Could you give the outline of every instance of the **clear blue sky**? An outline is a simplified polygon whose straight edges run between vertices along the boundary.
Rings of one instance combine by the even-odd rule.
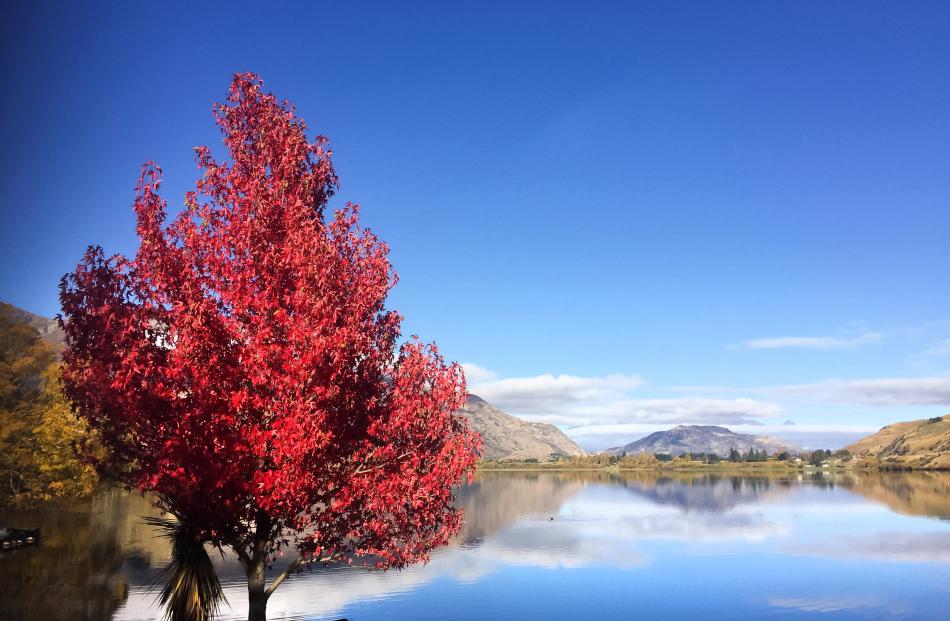
[[[406,330],[437,341],[450,358],[476,365],[473,385],[512,413],[559,423],[592,448],[651,426],[679,422],[784,422],[840,429],[950,412],[950,3],[816,2],[749,3],[475,3],[464,7],[406,2],[344,7],[339,3],[232,3],[203,8],[152,2],[8,6],[2,30],[3,76],[0,299],[48,316],[57,312],[57,282],[91,242],[119,252],[134,252],[132,190],[141,162],[155,158],[166,170],[165,196],[174,207],[195,178],[193,145],[221,146],[210,112],[235,71],[257,71],[276,94],[291,99],[314,130],[329,136],[343,186],[337,200],[363,204],[363,220],[389,242],[401,281],[390,301],[407,316]]]

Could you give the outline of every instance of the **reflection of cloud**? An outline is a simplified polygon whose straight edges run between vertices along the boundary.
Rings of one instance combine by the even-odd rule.
[[[696,513],[682,510],[675,504],[660,504],[613,485],[592,485],[562,474],[534,475],[488,473],[466,488],[460,499],[472,524],[466,536],[460,538],[457,545],[437,550],[428,565],[411,567],[401,571],[379,572],[350,568],[314,571],[293,576],[275,594],[268,605],[271,617],[306,618],[332,616],[353,603],[392,598],[421,588],[445,576],[460,583],[476,582],[507,567],[572,570],[595,566],[629,570],[649,563],[640,546],[647,541],[678,541],[691,543],[758,542],[785,534],[788,526],[765,519],[759,512],[742,510]],[[240,619],[248,607],[244,578],[231,558],[221,573],[230,604],[221,619]],[[161,610],[154,604],[155,593],[133,584],[126,602],[114,618],[121,621],[161,617]]]
[[[774,598],[769,600],[768,604],[773,607],[799,610],[807,612],[828,613],[873,609],[884,609],[894,613],[899,613],[900,609],[874,598],[860,597],[841,597],[829,596],[827,597],[797,598]]]
[[[656,515],[622,519],[617,525],[619,533],[635,539],[668,539],[693,542],[725,542],[730,541],[761,542],[771,538],[786,535],[789,531],[788,525],[765,521],[759,515],[747,513],[736,513],[732,514],[702,514],[688,519],[684,516]]]
[[[598,532],[575,528],[573,523],[528,518],[478,544],[437,551],[428,565],[412,567],[399,571],[382,572],[351,568],[305,572],[294,576],[281,586],[268,603],[268,615],[273,618],[309,618],[335,614],[352,603],[389,598],[421,588],[442,575],[463,583],[474,582],[505,567],[535,567],[545,569],[574,569],[593,564],[603,564],[625,569],[644,564],[645,558],[633,549],[632,542],[619,539],[601,527]],[[119,621],[161,617],[161,611],[155,604],[155,593],[140,587],[131,588],[127,601],[113,619]],[[222,583],[230,606],[224,610],[221,619],[246,619],[247,602],[246,587],[239,577]]]
[[[629,568],[646,562],[641,554],[635,550],[629,538],[617,537],[617,532],[606,527],[602,520],[572,520],[541,518],[522,521],[488,541],[477,552],[487,561],[486,566],[509,565],[542,567],[547,569],[560,568],[576,568],[591,564],[604,564],[620,568]]]
[[[384,573],[350,569],[334,572],[323,572],[295,577],[278,591],[271,603],[275,615],[332,615],[353,602],[390,597],[419,588],[444,575],[460,582],[474,582],[505,567],[532,567],[544,569],[576,569],[593,565],[629,569],[646,564],[647,560],[636,547],[638,542],[648,540],[672,540],[692,542],[717,542],[730,541],[757,542],[787,533],[787,526],[765,521],[760,515],[751,513],[708,514],[697,516],[638,502],[611,502],[602,504],[582,495],[572,501],[571,515],[545,516],[527,516],[478,543],[438,551],[428,566]],[[228,591],[234,610],[240,610],[245,597],[244,592],[235,592],[237,603]]]
[[[873,534],[865,537],[844,537],[817,541],[809,544],[788,546],[785,551],[799,555],[832,558],[838,560],[855,560],[877,562],[918,563],[950,563],[950,532],[946,531],[933,532],[907,533],[902,532]]]
[[[946,486],[944,476],[823,476],[807,482],[761,477],[720,477],[678,473],[660,476],[654,472],[612,474],[603,472],[509,473],[485,472],[458,494],[470,525],[454,545],[435,551],[430,564],[385,573],[345,567],[295,575],[276,592],[268,607],[273,618],[338,618],[340,612],[357,604],[403,597],[425,601],[446,582],[470,584],[504,576],[504,568],[529,568],[539,582],[547,580],[546,571],[605,570],[609,574],[622,570],[634,571],[649,564],[655,550],[693,555],[743,553],[750,549],[834,559],[904,563],[950,562],[950,532],[879,533],[864,537],[855,536],[855,526],[876,523],[890,512],[844,490],[891,483],[905,495],[911,489]],[[803,591],[778,592],[768,604],[777,608],[829,614],[851,610],[897,610],[884,602],[842,593],[840,597],[798,597]],[[242,619],[246,613],[247,603],[243,573],[233,559],[227,559],[221,574],[230,604],[221,619]],[[131,581],[128,600],[113,618],[124,621],[161,618],[161,610],[154,604],[155,592],[146,592],[141,582]],[[795,546],[816,524],[829,538]],[[676,580],[675,568],[657,567],[661,580]],[[944,495],[926,506],[946,505]],[[879,514],[870,519],[854,513],[869,511]]]

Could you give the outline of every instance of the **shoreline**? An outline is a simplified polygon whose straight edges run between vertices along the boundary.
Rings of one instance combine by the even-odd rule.
[[[538,472],[542,471],[557,472],[661,472],[665,471],[678,472],[699,472],[718,473],[725,472],[804,473],[810,474],[824,472],[950,472],[949,468],[933,468],[891,464],[876,464],[854,465],[839,464],[823,466],[803,465],[783,465],[764,463],[734,463],[730,462],[710,464],[696,462],[688,463],[653,465],[631,464],[632,465],[572,464],[560,465],[556,462],[542,463],[498,462],[480,462],[477,467],[477,472]]]

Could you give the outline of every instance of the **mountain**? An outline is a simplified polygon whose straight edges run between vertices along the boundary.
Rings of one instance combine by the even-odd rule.
[[[586,453],[556,427],[550,424],[526,422],[498,410],[482,399],[474,395],[469,395],[466,403],[458,412],[467,418],[472,428],[481,434],[483,439],[482,460],[521,460],[534,459],[545,462],[555,456],[582,456]]]
[[[612,455],[619,455],[625,452],[629,455],[646,452],[679,455],[686,452],[697,453],[713,453],[722,457],[728,456],[732,448],[744,453],[750,449],[763,450],[770,454],[783,451],[798,452],[799,448],[773,437],[734,433],[725,427],[692,425],[680,425],[668,430],[653,433],[641,439],[621,447],[609,448],[606,453]]]
[[[0,301],[0,303],[9,313],[10,317],[15,321],[26,323],[38,331],[42,339],[54,345],[61,346],[64,342],[65,337],[56,319],[51,319],[34,314],[5,302]]]
[[[884,427],[879,431],[847,447],[852,454],[858,457],[870,457],[880,459],[882,464],[905,468],[950,469],[950,415],[942,417],[895,423]]]
[[[468,419],[475,430],[483,435],[483,460],[515,460],[536,459],[540,461],[550,460],[552,456],[581,456],[586,454],[554,425],[526,422],[498,410],[477,396],[471,395],[459,412]],[[63,345],[64,335],[55,319],[49,319],[29,312],[4,302],[0,303],[14,320],[27,323],[39,332],[43,339],[59,347]]]

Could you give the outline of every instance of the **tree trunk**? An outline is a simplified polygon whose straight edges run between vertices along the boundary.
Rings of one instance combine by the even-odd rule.
[[[248,592],[248,621],[266,621],[266,607],[269,596],[266,586],[266,578],[265,573],[272,523],[268,515],[264,511],[259,511],[255,521],[255,532],[250,554],[245,555],[244,566],[247,574]]]
[[[255,558],[252,564],[247,567],[247,576],[249,603],[248,621],[266,621],[266,613],[267,595],[265,589],[265,558]]]

